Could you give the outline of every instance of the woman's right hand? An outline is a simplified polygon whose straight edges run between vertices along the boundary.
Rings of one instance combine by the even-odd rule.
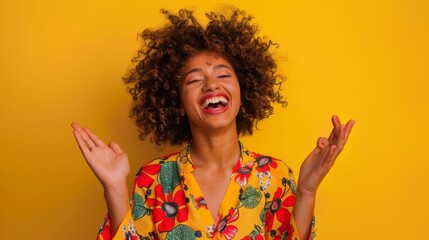
[[[126,186],[126,180],[128,173],[129,175],[130,168],[127,155],[122,150],[116,142],[112,142],[107,145],[88,129],[86,128],[82,128],[76,123],[72,123],[71,125],[73,129],[74,136],[83,155],[86,161],[103,186],[107,191]]]
[[[122,150],[117,143],[112,142],[107,145],[88,129],[82,128],[77,123],[72,123],[73,133],[80,149],[86,161],[101,183],[104,188],[104,194],[108,211],[109,218],[111,229],[111,234],[115,235],[123,218],[129,209],[129,197],[126,179],[129,173],[130,169],[127,155]]]

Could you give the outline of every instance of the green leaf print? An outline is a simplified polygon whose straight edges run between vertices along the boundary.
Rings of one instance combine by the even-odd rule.
[[[254,229],[250,235],[252,239],[256,239],[257,235],[259,235],[261,233],[261,229],[258,225],[254,225]]]
[[[179,185],[179,180],[178,167],[176,162],[167,162],[162,165],[159,175],[159,180],[160,182],[163,186],[163,192],[165,193],[169,193],[173,192],[174,188]]]
[[[291,181],[291,188],[293,193],[296,194],[297,192],[297,187],[294,181]]]
[[[262,197],[261,191],[258,189],[250,186],[248,187],[247,187],[241,196],[240,199],[243,204],[245,208],[253,208],[257,206],[260,201]]]
[[[292,192],[296,194],[297,192],[297,188],[294,178],[292,171],[289,171],[290,187],[291,185]]]
[[[264,210],[263,208],[260,214],[260,220],[263,222],[265,222],[266,219],[265,218],[267,210],[267,209],[264,208]]]
[[[148,215],[150,214],[150,210],[144,206],[144,201],[142,197],[138,194],[136,193],[135,192],[133,196],[134,200],[134,204],[132,212],[133,219],[136,220],[141,218],[146,215]]]
[[[179,225],[175,227],[169,232],[168,233],[166,237],[169,240],[181,240],[185,239],[188,240],[193,240],[197,238],[197,235],[202,235],[200,234],[196,234],[196,233],[191,227],[184,225]]]

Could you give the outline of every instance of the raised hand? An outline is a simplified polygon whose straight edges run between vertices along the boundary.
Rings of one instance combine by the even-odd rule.
[[[314,212],[316,193],[318,187],[326,175],[334,164],[337,157],[345,146],[354,123],[353,119],[349,121],[343,126],[337,116],[332,116],[333,130],[328,138],[320,137],[317,141],[317,146],[304,161],[301,166],[298,182],[297,192],[293,212],[298,232],[301,239],[309,239],[310,235],[311,224]]]
[[[72,123],[73,133],[80,149],[86,161],[101,183],[104,188],[104,192],[111,228],[111,234],[114,235],[118,229],[119,225],[129,209],[129,197],[126,181],[127,175],[129,174],[130,168],[127,155],[121,149],[117,143],[112,142],[107,145],[88,129],[84,128],[82,129],[77,123]]]
[[[318,187],[326,175],[334,164],[336,159],[346,144],[350,133],[355,122],[353,120],[349,120],[346,125],[342,125],[338,117],[333,115],[332,120],[333,128],[329,138],[321,137],[317,140],[317,146],[304,161],[301,166],[298,183],[298,193],[306,195],[315,195]]]
[[[103,186],[106,191],[117,186],[124,186],[128,173],[129,175],[130,168],[127,156],[121,149],[117,143],[112,142],[107,145],[88,129],[82,128],[77,123],[72,123],[72,125],[74,136],[83,155],[86,161]]]

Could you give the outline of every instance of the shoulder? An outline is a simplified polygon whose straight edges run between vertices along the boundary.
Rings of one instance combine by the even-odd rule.
[[[286,164],[286,162],[280,159],[270,155],[258,153],[259,152],[250,151],[246,149],[243,149],[243,159],[247,159],[244,161],[254,161],[256,170],[260,172],[269,171],[279,171],[287,173],[290,171],[292,171],[290,167]]]
[[[151,171],[158,168],[162,165],[168,162],[174,162],[176,161],[178,157],[180,152],[175,152],[152,160],[142,166],[138,171],[136,175],[137,175],[142,172]]]
[[[288,180],[295,181],[293,172],[291,168],[287,165],[285,161],[267,154],[263,154],[248,150],[243,148],[242,155],[243,153],[243,162],[247,162],[251,161],[254,162],[253,166],[256,171],[256,174],[260,175],[262,174],[266,175],[268,174],[274,178],[281,179],[285,178]]]
[[[254,169],[255,175],[259,181],[260,188],[265,191],[272,193],[271,196],[276,196],[280,193],[277,191],[285,191],[294,194],[296,193],[296,183],[292,169],[282,160],[278,158],[269,155],[248,151],[248,158],[253,159],[254,163],[253,167]]]
[[[153,185],[154,181],[157,181],[159,174],[167,169],[175,168],[176,162],[181,152],[175,152],[170,154],[154,159],[142,166],[137,172],[135,178],[135,184],[140,188],[149,188]]]

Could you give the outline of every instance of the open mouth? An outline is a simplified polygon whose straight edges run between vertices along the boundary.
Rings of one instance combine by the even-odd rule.
[[[214,109],[220,109],[224,107],[225,107],[228,102],[227,98],[226,98],[223,96],[216,96],[208,98],[207,98],[202,101],[201,106],[203,108],[207,110]]]

